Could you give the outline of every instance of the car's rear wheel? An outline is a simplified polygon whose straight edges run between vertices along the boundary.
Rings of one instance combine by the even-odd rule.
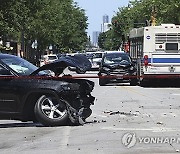
[[[138,83],[137,84],[137,79],[131,79],[130,82],[131,87],[132,86],[136,86]]]
[[[99,78],[99,85],[102,86],[106,85],[108,81],[106,80],[108,79],[105,79]]]
[[[61,101],[57,101],[56,98],[50,95],[49,96],[45,95],[42,95],[37,101],[34,108],[35,115],[38,121],[44,125],[47,126],[57,126],[66,124],[66,123],[68,119],[68,115],[65,104]]]
[[[143,87],[148,87],[149,83],[148,80],[140,80],[139,83],[140,86]]]

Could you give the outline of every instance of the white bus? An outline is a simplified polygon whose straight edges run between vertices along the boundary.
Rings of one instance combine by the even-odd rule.
[[[163,24],[159,26],[152,26],[140,28],[135,28],[130,31],[129,36],[129,44],[130,48],[129,49],[130,55],[135,62],[136,60],[137,66],[137,78],[140,83],[140,84],[150,79],[168,79],[173,78],[180,79],[180,25],[168,24]]]

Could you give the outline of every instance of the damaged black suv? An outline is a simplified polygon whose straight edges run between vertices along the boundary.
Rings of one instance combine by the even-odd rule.
[[[87,80],[74,78],[70,75],[62,75],[64,69],[69,66],[77,67],[83,69],[87,66],[82,59],[85,57],[63,57],[56,61],[38,68],[32,64],[25,60],[19,57],[12,55],[4,54],[0,54],[0,119],[6,119],[26,121],[30,121],[39,122],[46,126],[54,126],[65,125],[68,123],[79,124],[83,124],[86,118],[90,116],[92,112],[90,107],[94,102],[94,97],[90,95],[94,87],[94,82]]]
[[[99,75],[99,85],[102,86],[112,82],[130,82],[130,85],[135,85],[137,84],[136,73],[136,69],[135,65],[132,60],[130,56],[126,53],[122,52],[107,52],[103,57],[101,63],[98,75]]]

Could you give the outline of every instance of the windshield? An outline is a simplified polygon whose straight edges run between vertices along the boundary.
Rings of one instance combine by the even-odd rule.
[[[128,55],[124,54],[108,54],[104,57],[104,61],[103,62],[107,64],[112,64],[116,63],[121,64],[129,64],[131,61],[130,57]]]
[[[20,75],[29,75],[37,69],[37,67],[25,60],[18,57],[8,57],[1,59],[2,61],[16,72]]]

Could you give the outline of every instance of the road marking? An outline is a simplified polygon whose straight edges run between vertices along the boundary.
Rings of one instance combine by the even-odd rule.
[[[138,92],[134,89],[132,87],[128,87],[122,86],[123,88],[135,93],[148,98],[152,99],[153,98],[148,95],[144,95],[143,93]],[[153,97],[154,101],[161,101],[161,99],[155,98],[154,99]]]
[[[180,131],[180,129],[178,128],[172,128],[158,127],[144,128],[122,128],[108,127],[102,127],[101,129],[105,130],[118,131],[145,131],[160,132],[169,132],[176,131]]]
[[[123,88],[135,93],[140,95],[143,96],[148,97],[148,96],[138,92],[137,91],[133,89],[128,87],[122,86]]]
[[[178,93],[172,93],[174,94],[170,94],[173,95],[180,96],[180,94]]]

